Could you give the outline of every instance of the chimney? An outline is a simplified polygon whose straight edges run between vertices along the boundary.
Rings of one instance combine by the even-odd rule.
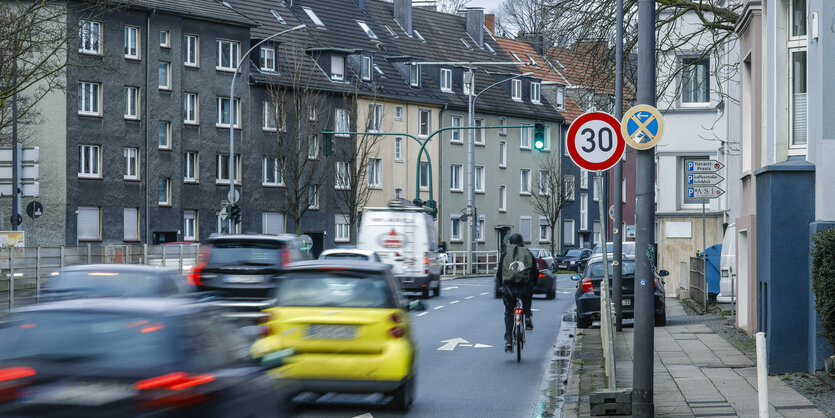
[[[394,0],[394,18],[404,30],[408,36],[412,36],[412,0]]]
[[[470,36],[477,44],[479,48],[483,48],[483,36],[484,12],[482,8],[467,8],[466,15],[466,26],[467,32]]]
[[[491,14],[485,14],[484,17],[484,24],[488,30],[492,35],[495,35],[495,14],[489,13]]]
[[[537,34],[532,40],[531,44],[534,50],[541,56],[545,56],[546,45],[545,41],[545,37],[541,34]]]

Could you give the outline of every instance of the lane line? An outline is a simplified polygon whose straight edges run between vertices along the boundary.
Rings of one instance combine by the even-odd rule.
[[[450,304],[455,304],[460,302],[457,300],[450,302]]]
[[[444,306],[444,305],[439,305],[441,306],[438,306],[432,309],[437,310],[445,307]]]
[[[468,300],[473,298],[475,296],[468,296],[464,298]]]
[[[423,312],[416,315],[418,317],[423,316],[428,314],[428,312]]]
[[[486,295],[490,293],[488,292],[484,292],[480,293],[480,295]]]

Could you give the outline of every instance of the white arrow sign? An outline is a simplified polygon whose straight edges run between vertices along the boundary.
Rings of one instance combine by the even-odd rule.
[[[715,160],[686,160],[686,167],[685,171],[688,173],[695,173],[699,172],[704,173],[711,173],[716,171],[724,167],[722,163]]]
[[[718,187],[714,186],[703,186],[701,187],[697,186],[695,187],[691,186],[687,188],[687,194],[688,198],[695,199],[710,199],[718,197],[724,194],[724,190]]]
[[[440,342],[447,343],[437,349],[439,351],[451,351],[455,349],[458,344],[465,344],[469,342],[459,337],[454,339],[444,340]]]

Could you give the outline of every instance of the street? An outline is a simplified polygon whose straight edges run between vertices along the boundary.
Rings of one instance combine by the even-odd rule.
[[[534,330],[527,333],[521,363],[517,363],[515,354],[505,354],[503,348],[503,309],[500,299],[495,299],[493,277],[486,277],[443,281],[441,297],[424,300],[426,310],[412,313],[412,321],[419,349],[416,399],[408,414],[400,415],[384,408],[380,396],[354,395],[327,395],[317,400],[300,404],[297,410],[297,417],[354,417],[369,413],[374,417],[397,416],[428,417],[432,416],[529,417],[535,413],[537,404],[541,399],[540,388],[543,375],[551,359],[553,346],[559,330],[563,314],[574,305],[573,296],[574,284],[567,275],[558,275],[558,297],[554,300],[546,300],[537,294],[532,303]]]

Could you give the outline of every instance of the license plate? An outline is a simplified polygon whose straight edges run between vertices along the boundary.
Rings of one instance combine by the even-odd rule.
[[[314,339],[330,339],[345,340],[354,339],[356,336],[356,325],[335,325],[313,324],[308,326],[308,331],[307,338]]]
[[[225,283],[243,284],[247,284],[264,283],[264,275],[228,275],[223,278]]]
[[[106,383],[76,383],[65,383],[45,385],[35,389],[25,401],[26,403],[49,404],[79,405],[96,406],[129,398],[134,396],[135,392],[130,385]]]
[[[622,306],[631,306],[632,304],[632,300],[630,299],[622,299]]]

